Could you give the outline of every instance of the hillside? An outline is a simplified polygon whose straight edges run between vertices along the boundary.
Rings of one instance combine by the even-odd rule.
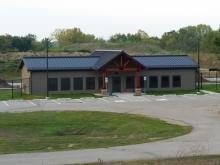
[[[196,61],[197,59],[197,54],[195,53],[174,52],[170,52],[162,49],[155,45],[151,44],[146,45],[146,44],[135,43],[127,44],[104,44],[91,43],[87,44],[74,44],[67,47],[63,47],[64,50],[61,52],[53,49],[49,51],[50,56],[55,56],[60,55],[58,56],[67,55],[87,55],[89,54],[96,49],[121,49],[132,55],[136,55],[139,54],[143,55],[162,54],[188,54],[194,58]],[[5,79],[15,79],[20,77],[20,72],[18,71],[18,67],[23,56],[44,56],[45,52],[40,51],[42,52],[12,52],[4,53],[0,54],[0,78]],[[202,68],[207,68],[220,66],[220,62],[217,59],[217,55],[213,54],[211,54],[201,53],[201,64]]]

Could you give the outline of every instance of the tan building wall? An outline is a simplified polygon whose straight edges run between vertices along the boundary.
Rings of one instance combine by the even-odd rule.
[[[181,89],[195,89],[196,87],[196,70],[190,69],[178,69],[174,70],[154,70],[142,71],[141,74],[143,76],[147,75],[147,89],[152,90],[161,90],[174,89],[174,90],[176,89],[172,87],[172,76],[181,76]],[[158,76],[158,88],[154,89],[150,89],[149,86],[149,76]],[[169,76],[170,88],[161,88],[161,77],[164,76]]]
[[[162,90],[174,90],[178,88],[172,88],[172,77],[175,76],[181,76],[181,89],[186,89],[188,90],[195,89],[196,75],[196,74],[195,70],[190,69],[190,70],[183,69],[179,70],[166,70],[162,69],[164,70],[147,70],[141,71],[140,76],[146,76],[147,78],[146,83],[146,87],[147,91]],[[126,92],[132,92],[135,90],[133,89],[126,89],[126,77],[129,76],[134,76],[134,73],[121,73],[119,74],[111,74],[109,77],[109,89],[112,89],[111,80],[112,82],[111,77],[116,76],[120,76],[121,78],[121,91]],[[158,78],[158,88],[150,88],[149,85],[149,76],[157,76]],[[169,76],[169,80],[170,86],[169,88],[161,88],[161,77],[164,76]]]
[[[31,75],[30,71],[28,71],[25,65],[24,65],[21,70],[21,77],[22,85],[21,83],[22,87],[22,91],[27,94],[30,94],[31,89],[30,76]]]
[[[55,71],[53,72],[49,72],[48,75],[49,78],[58,78],[58,91],[53,91],[55,92],[62,92],[61,89],[61,78],[70,78],[70,85],[71,89],[69,92],[74,91],[73,86],[73,78],[76,77],[82,77],[83,79],[83,90],[78,90],[74,92],[99,92],[98,87],[98,73],[94,71]],[[46,72],[32,72],[32,94],[46,94]],[[95,77],[95,90],[86,90],[86,77]],[[52,91],[50,91],[50,93],[54,92]],[[63,92],[67,92],[69,91],[65,91]]]
[[[174,70],[146,70],[141,72],[141,76],[147,76],[147,88],[145,88],[149,91],[156,90],[170,90],[177,89],[172,87],[172,76],[176,75],[180,75],[181,77],[181,89],[195,89],[195,78],[196,74],[195,70],[191,69],[178,69]],[[99,93],[100,91],[98,88],[98,78],[102,75],[98,72],[92,71],[55,71],[53,72],[49,72],[48,77],[51,78],[58,78],[58,91],[54,91],[57,92],[62,92],[60,88],[61,86],[61,78],[70,78],[71,90],[68,92],[94,92]],[[44,72],[32,72],[31,78],[32,80],[32,89],[31,87],[32,94],[46,94],[46,73]],[[124,92],[128,92],[135,91],[132,89],[126,89],[126,77],[129,76],[134,76],[134,74],[132,73],[121,73],[117,74],[114,74],[108,75],[109,79],[108,89],[112,89],[111,82],[111,77],[114,76],[120,76],[121,78],[121,91]],[[80,90],[75,91],[73,88],[73,78],[75,77],[82,77],[83,79],[83,90],[78,91]],[[86,90],[86,77],[95,77],[95,90]],[[158,76],[158,88],[149,88],[149,76]],[[169,76],[170,82],[170,87],[168,88],[161,88],[161,76]],[[69,91],[64,91],[67,92]]]

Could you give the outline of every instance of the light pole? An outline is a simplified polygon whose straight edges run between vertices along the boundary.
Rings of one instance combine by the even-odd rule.
[[[198,76],[197,74],[198,78],[198,85],[197,88],[199,93],[200,91],[200,38],[198,38],[197,52],[197,56],[198,60],[197,58],[198,62]]]
[[[48,41],[49,43],[48,38],[45,38],[46,50],[46,97],[48,98],[49,97],[48,86]]]

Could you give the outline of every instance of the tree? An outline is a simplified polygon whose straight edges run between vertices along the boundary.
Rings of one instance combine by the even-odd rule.
[[[178,48],[178,33],[175,31],[171,31],[163,34],[161,39],[160,42],[161,47],[165,49],[172,50],[177,50]]]
[[[32,34],[29,34],[23,37],[16,36],[12,37],[12,46],[20,51],[24,51],[33,50],[33,44],[36,43],[36,36]]]
[[[82,32],[79,28],[72,28],[70,29],[56,29],[52,36],[61,44],[78,43],[84,43],[91,42],[95,40],[95,36],[90,34],[86,34]]]
[[[201,25],[193,26],[189,26],[181,28],[177,31],[173,31],[169,32],[163,34],[160,44],[162,48],[170,50],[180,50],[188,52],[193,52],[197,50],[198,42],[199,39],[201,42],[201,49],[203,50],[210,51],[211,47],[207,47],[208,41],[212,41],[212,39],[213,34],[212,33],[213,31],[209,25],[199,24]],[[212,42],[212,46],[213,46],[213,42]]]
[[[138,30],[138,32],[134,34],[129,33],[125,34],[118,33],[111,36],[109,40],[111,42],[120,42],[118,43],[123,42],[145,42],[149,40],[149,36],[146,32],[142,30]]]
[[[5,35],[1,35],[0,38],[0,51],[4,52],[5,51],[9,51],[7,50],[12,49],[12,42],[11,38],[13,38],[9,35],[7,34]]]

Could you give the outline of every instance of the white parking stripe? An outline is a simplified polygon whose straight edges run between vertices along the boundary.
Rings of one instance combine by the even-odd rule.
[[[109,101],[103,98],[99,98],[97,99],[101,100],[105,102],[109,102]]]
[[[34,106],[38,106],[36,104],[29,100],[28,102],[32,105]]]
[[[50,100],[53,102],[60,105],[61,103],[55,100]]]
[[[9,106],[9,104],[5,101],[2,102],[7,106]]]
[[[82,103],[83,103],[85,102],[81,100],[83,99],[72,99],[75,101]]]
[[[156,101],[160,101],[163,102],[168,100],[164,98],[163,98],[159,98],[161,99],[156,99]]]
[[[113,102],[120,103],[125,102],[125,100],[116,100]]]

